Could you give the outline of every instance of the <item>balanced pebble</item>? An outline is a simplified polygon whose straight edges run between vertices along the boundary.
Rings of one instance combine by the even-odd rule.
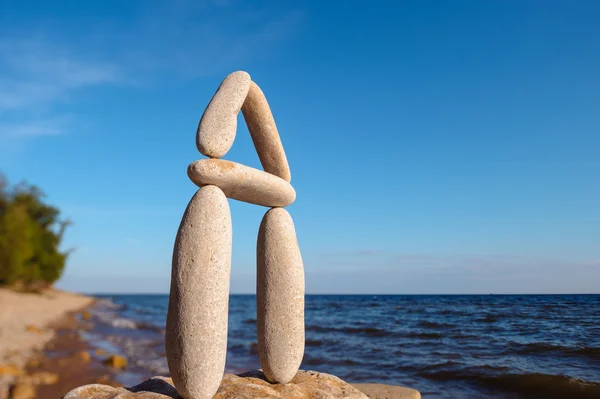
[[[276,124],[266,97],[260,88],[255,82],[251,82],[250,87],[245,101],[242,107],[243,114],[255,147],[264,170],[281,178],[288,182],[291,182],[291,175],[287,159],[278,131]]]
[[[237,127],[237,117],[249,91],[251,80],[250,75],[243,71],[236,71],[227,76],[223,81],[209,103],[202,116],[197,129],[196,142],[198,150],[204,155],[213,158],[219,158],[225,155],[231,147],[235,139]]]
[[[219,187],[225,194],[229,198],[258,205],[273,207],[281,207],[289,205],[294,202],[296,195],[295,191],[291,185],[281,178],[266,172],[237,163],[225,160],[215,159],[203,159],[189,164],[187,172],[189,177],[197,186],[212,185]]]
[[[273,208],[266,213],[260,225],[257,244],[257,317],[258,349],[260,362],[266,377],[273,383],[286,383],[292,380],[298,371],[303,357],[305,333],[304,326],[304,279],[303,264],[293,221],[289,213],[284,208]]]
[[[230,211],[227,199],[222,190],[215,186],[208,185],[199,189],[190,201],[184,214],[178,231],[173,253],[171,284],[166,330],[166,353],[170,372],[177,390],[182,397],[192,399],[209,399],[213,397],[220,385],[224,372],[227,347],[228,306],[232,242],[232,228]]]

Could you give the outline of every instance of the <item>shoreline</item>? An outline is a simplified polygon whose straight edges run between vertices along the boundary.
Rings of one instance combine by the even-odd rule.
[[[60,398],[71,389],[81,385],[98,382],[112,385],[112,373],[101,361],[90,354],[91,347],[80,336],[79,331],[90,327],[81,316],[96,303],[96,298],[55,289],[49,289],[39,293],[26,293],[0,288],[0,399],[13,398]]]
[[[0,399],[37,399],[60,398],[68,392],[77,387],[90,384],[102,384],[117,387],[122,386],[124,373],[128,374],[126,369],[114,368],[104,363],[112,354],[96,347],[93,342],[86,341],[85,334],[93,328],[91,308],[98,303],[96,298],[53,289],[47,290],[40,294],[22,293],[0,288]],[[409,388],[380,384],[349,383],[371,398],[385,399],[420,398],[418,392]],[[147,375],[139,383],[153,376]]]

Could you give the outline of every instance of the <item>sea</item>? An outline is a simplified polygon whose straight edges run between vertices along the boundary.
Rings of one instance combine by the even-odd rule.
[[[305,303],[305,353],[301,368],[331,373],[349,382],[371,382],[407,386],[419,390],[425,399],[487,398],[600,398],[600,295],[307,295]],[[169,374],[165,357],[164,340],[168,295],[96,295],[100,299],[92,310],[94,328],[81,333],[93,347],[127,356],[129,363],[127,370],[117,376],[121,384],[134,385],[151,376]],[[257,351],[256,322],[256,297],[252,295],[231,295],[229,305],[229,331],[226,372],[237,373],[260,368]]]

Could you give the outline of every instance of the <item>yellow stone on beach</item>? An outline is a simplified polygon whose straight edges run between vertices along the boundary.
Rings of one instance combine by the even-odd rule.
[[[122,369],[126,367],[127,365],[127,360],[125,357],[117,355],[112,355],[105,359],[103,363],[111,367],[118,369]]]
[[[7,364],[9,365],[0,365],[0,376],[4,375],[13,376],[19,376],[23,374],[24,373],[22,369],[12,364]]]
[[[77,359],[78,359],[84,363],[88,363],[91,359],[91,356],[89,352],[84,350],[78,352],[73,356]]]

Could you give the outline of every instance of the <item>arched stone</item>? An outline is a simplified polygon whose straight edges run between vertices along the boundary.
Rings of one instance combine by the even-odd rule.
[[[197,149],[204,155],[213,158],[221,158],[229,151],[235,139],[237,126],[237,117],[241,109],[262,166],[265,171],[281,178],[289,183],[291,179],[291,174],[287,159],[268,101],[259,86],[251,80],[250,75],[242,71],[236,71],[227,76],[216,91],[204,112],[199,123],[196,136]]]

